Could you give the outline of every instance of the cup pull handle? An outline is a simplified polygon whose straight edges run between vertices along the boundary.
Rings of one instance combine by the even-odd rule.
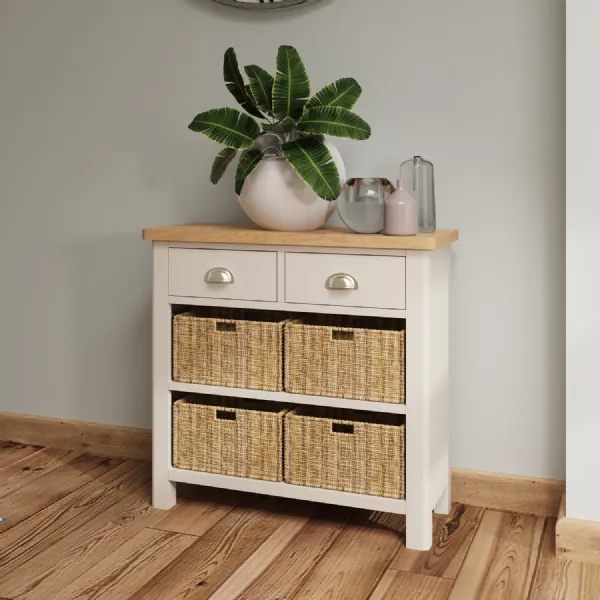
[[[358,283],[356,279],[352,276],[348,274],[344,273],[336,273],[329,276],[326,281],[325,284],[326,289],[331,290],[358,290]]]
[[[206,283],[211,284],[221,283],[230,284],[234,283],[235,279],[231,271],[225,268],[219,267],[208,269],[205,275],[204,280]]]

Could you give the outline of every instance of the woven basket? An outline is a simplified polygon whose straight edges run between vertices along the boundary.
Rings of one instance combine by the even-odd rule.
[[[405,427],[400,416],[314,407],[304,407],[290,411],[285,418],[285,481],[292,484],[400,499],[405,498]]]
[[[274,391],[282,391],[282,353],[284,321],[279,313],[232,311],[216,313],[220,315],[229,314],[238,318],[213,317],[215,313],[199,310],[176,315],[173,320],[173,379],[179,382]],[[256,321],[238,317],[253,317]]]
[[[173,465],[177,468],[272,481],[282,481],[283,418],[288,409],[274,403],[250,401],[212,396],[202,396],[197,398],[187,397],[175,402],[173,406]]]
[[[405,403],[405,332],[385,327],[397,327],[397,321],[379,319],[375,322],[380,329],[322,325],[314,325],[295,322],[286,324],[285,347],[286,354],[285,373],[285,390],[292,393],[401,404]],[[348,323],[353,323],[353,319],[346,319]]]

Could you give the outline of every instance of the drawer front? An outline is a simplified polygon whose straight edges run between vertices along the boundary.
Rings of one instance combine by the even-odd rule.
[[[286,253],[285,266],[285,302],[297,303],[392,309],[405,309],[405,257],[326,254],[294,253]]]
[[[277,252],[170,248],[169,253],[169,294],[175,296],[276,302],[277,298]]]

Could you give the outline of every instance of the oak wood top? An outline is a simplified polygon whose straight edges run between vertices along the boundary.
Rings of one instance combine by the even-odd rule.
[[[156,241],[263,245],[373,249],[408,250],[437,250],[458,240],[458,230],[438,230],[432,233],[420,234],[413,236],[388,236],[381,234],[356,234],[343,227],[329,227],[317,230],[296,232],[264,230],[253,225],[239,224],[206,223],[168,226],[143,229],[143,239]]]

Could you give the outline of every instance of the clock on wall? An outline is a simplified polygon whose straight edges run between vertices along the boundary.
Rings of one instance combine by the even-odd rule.
[[[214,0],[217,2],[231,7],[254,10],[275,9],[288,7],[296,5],[309,4],[317,0]]]

